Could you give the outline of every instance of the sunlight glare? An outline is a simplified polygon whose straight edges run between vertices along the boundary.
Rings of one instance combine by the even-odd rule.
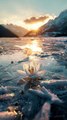
[[[36,54],[43,52],[42,50],[42,46],[38,44],[40,43],[36,40],[35,40],[31,41],[31,42],[32,43],[22,46],[15,45],[15,46],[20,48],[23,49],[24,53],[29,55],[29,56],[33,54],[38,53]]]
[[[37,41],[35,40],[33,41],[32,42],[32,43],[30,47],[30,49],[34,52],[42,52],[42,48],[39,46]]]

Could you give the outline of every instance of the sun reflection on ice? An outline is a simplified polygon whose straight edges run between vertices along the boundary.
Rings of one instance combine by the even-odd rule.
[[[39,45],[38,41],[34,40],[33,42],[32,40],[32,43],[30,47],[30,49],[34,52],[42,52],[42,49]]]
[[[28,44],[23,46],[15,45],[17,47],[21,48],[23,50],[24,54],[27,54],[25,55],[29,56],[33,54],[37,54],[43,52],[42,47],[39,42],[38,40],[32,40],[31,43]]]

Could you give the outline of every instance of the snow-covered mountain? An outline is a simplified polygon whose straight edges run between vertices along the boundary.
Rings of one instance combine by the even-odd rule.
[[[61,11],[60,15],[53,20],[51,20],[46,24],[41,27],[38,32],[38,34],[48,36],[67,36],[67,10],[66,10],[62,12]]]
[[[49,20],[48,23],[47,23],[39,28],[38,32],[36,34],[34,31],[30,31],[29,34],[26,34],[30,36],[36,35],[34,36],[38,35],[51,36],[67,36],[67,10],[64,10],[64,11],[60,13],[60,15],[53,20]]]

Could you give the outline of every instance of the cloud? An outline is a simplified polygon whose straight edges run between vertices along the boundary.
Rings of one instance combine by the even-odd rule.
[[[29,19],[24,20],[25,23],[28,24],[34,24],[38,22],[43,22],[49,19],[50,17],[50,15],[44,15],[46,16],[41,16],[37,18],[38,17],[32,17]]]

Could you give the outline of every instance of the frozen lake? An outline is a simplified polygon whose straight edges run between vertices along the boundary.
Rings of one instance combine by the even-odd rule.
[[[49,82],[51,80],[58,80],[56,81],[63,80],[67,80],[67,37],[51,38],[45,38],[43,37],[37,38],[31,37],[33,38],[0,38],[0,94],[9,93],[13,93],[17,95],[19,90],[20,92],[22,89],[23,88],[18,85],[17,84],[21,78],[25,77],[21,75],[16,71],[21,70],[23,70],[23,65],[34,61],[35,62],[41,65],[41,69],[46,71],[46,73],[41,76],[43,79],[43,81],[45,81]],[[5,102],[0,101],[0,111],[4,111],[9,105],[9,101]],[[67,87],[62,91],[67,91]],[[56,94],[59,91],[55,91]],[[12,99],[11,103],[11,105],[13,101]]]
[[[16,69],[17,69],[25,63],[29,62],[31,57],[32,62],[34,58],[34,61],[37,61],[42,64],[43,68],[44,69],[46,70],[46,74],[48,74],[47,79],[67,79],[67,73],[66,75],[67,71],[67,38],[25,38],[11,39],[7,38],[9,39],[1,39],[0,42],[0,46],[3,48],[0,48],[1,53],[0,58],[0,70],[2,67],[6,67],[8,71],[8,68],[11,70],[12,68],[11,61],[13,61],[13,65],[14,67],[16,63]],[[34,48],[33,53],[30,53],[31,49],[30,51],[31,45],[39,48],[37,48],[39,50],[35,50],[36,48]],[[18,63],[20,60],[21,62],[18,65]],[[2,69],[1,72],[3,72]],[[14,72],[13,69],[12,72]],[[9,67],[7,67],[8,65]],[[36,45],[37,43],[37,46]],[[20,47],[17,47],[18,46]],[[14,68],[15,70],[15,67]],[[4,75],[3,76],[4,78]]]

